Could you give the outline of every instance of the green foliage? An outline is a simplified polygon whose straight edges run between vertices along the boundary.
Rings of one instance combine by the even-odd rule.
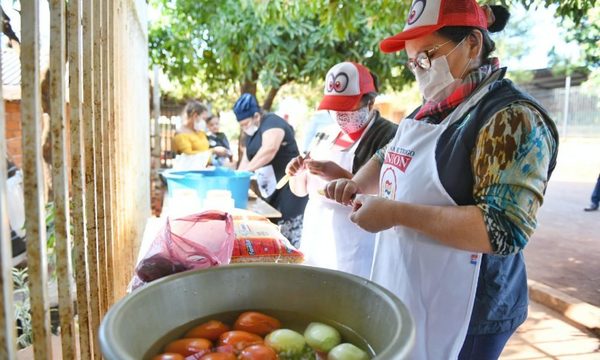
[[[401,30],[409,3],[386,0],[376,0],[368,2],[349,2],[320,0],[302,2],[281,0],[263,1],[238,1],[154,0],[153,4],[161,13],[161,18],[150,27],[150,52],[153,62],[159,64],[171,79],[176,79],[182,87],[203,91],[202,94],[189,94],[212,101],[214,97],[236,97],[240,92],[233,90],[237,86],[245,86],[250,90],[259,82],[267,93],[291,82],[306,83],[320,82],[329,68],[336,63],[347,60],[361,62],[377,74],[397,74],[383,78],[384,86],[399,87],[409,79],[409,74],[402,67],[404,54],[388,55],[380,53],[378,46],[380,40]]]
[[[17,343],[20,348],[26,347],[32,344],[32,322],[28,280],[28,273],[27,268],[20,269],[16,268],[12,268],[12,277],[14,285],[15,303],[14,301],[15,318],[17,321],[17,330],[19,334],[17,339]]]
[[[315,85],[320,84],[327,70],[336,63],[347,60],[361,62],[381,77],[383,91],[400,88],[414,80],[404,66],[406,53],[384,54],[379,50],[379,41],[402,30],[411,1],[377,0],[363,1],[317,0],[151,0],[150,4],[161,14],[152,24],[149,33],[150,55],[153,63],[158,64],[178,87],[173,95],[183,98],[199,98],[215,104],[221,109],[229,108],[241,91],[254,92],[270,106],[272,100],[283,85],[293,83]],[[586,13],[596,5],[596,0],[501,0],[506,5],[522,4],[532,11],[541,6],[557,5],[557,16],[570,18],[574,24],[586,23]],[[508,43],[505,51],[526,52],[526,47]],[[524,25],[517,25],[516,32],[523,31]],[[488,3],[499,3],[495,0],[489,0]]]
[[[579,45],[581,52],[578,59],[568,59],[560,57],[557,53],[556,49],[553,49],[551,54],[553,65],[560,68],[564,69],[564,72],[569,72],[576,68],[582,67],[594,69],[600,68],[600,8],[593,8],[583,15],[579,23],[567,18],[562,20],[562,27],[566,30],[565,39],[568,42],[575,42]]]
[[[12,275],[14,291],[14,301],[15,319],[17,322],[17,328],[19,335],[17,339],[17,343],[20,348],[24,348],[32,344],[32,325],[29,284],[28,271],[27,267],[20,268],[12,267]],[[56,253],[55,216],[55,207],[53,201],[46,204],[46,220],[47,262],[50,281],[56,281]],[[57,310],[51,308],[51,312]]]

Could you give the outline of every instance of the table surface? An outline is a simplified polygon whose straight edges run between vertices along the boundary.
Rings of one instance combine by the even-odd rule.
[[[283,215],[279,211],[267,203],[267,202],[260,198],[251,198],[248,200],[248,204],[246,208],[248,210],[264,216],[268,218],[279,218]]]

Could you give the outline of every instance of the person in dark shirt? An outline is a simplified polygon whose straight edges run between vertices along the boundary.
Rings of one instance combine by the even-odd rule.
[[[246,147],[238,169],[255,172],[261,195],[268,203],[282,213],[282,217],[277,223],[281,228],[282,234],[287,237],[294,246],[299,247],[301,235],[304,210],[307,202],[307,197],[299,197],[293,194],[287,184],[280,189],[275,189],[278,182],[284,176],[287,163],[300,154],[295,140],[293,128],[283,119],[275,114],[263,112],[259,106],[256,99],[252,94],[244,93],[235,104],[233,110],[242,130],[246,136]]]

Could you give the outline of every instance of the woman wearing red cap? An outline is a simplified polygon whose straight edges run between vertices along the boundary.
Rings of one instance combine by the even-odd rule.
[[[329,128],[317,133],[308,150],[310,155],[303,157],[297,157],[288,164],[286,171],[291,176],[290,183],[291,190],[298,196],[310,195],[305,211],[300,251],[305,254],[305,263],[316,266],[340,270],[367,278],[369,277],[373,255],[375,235],[360,228],[348,220],[351,208],[325,198],[320,192],[327,182],[339,178],[350,178],[381,148],[393,138],[397,126],[384,118],[373,107],[378,90],[375,76],[365,67],[351,62],[345,62],[334,65],[328,72],[325,79],[324,96],[319,106],[319,110],[329,110],[336,123]]]
[[[497,359],[510,336],[527,317],[528,298],[525,266],[522,251],[536,226],[535,216],[556,161],[558,138],[555,125],[537,101],[504,79],[505,71],[490,54],[495,47],[488,33],[502,30],[510,16],[503,7],[479,7],[474,0],[413,0],[404,31],[381,42],[383,52],[407,51],[409,69],[415,74],[424,103],[400,123],[395,138],[351,179],[333,181],[326,186],[326,195],[339,202],[353,205],[351,220],[367,231],[378,232],[371,278],[399,296],[408,307],[416,323],[415,345],[412,359]]]

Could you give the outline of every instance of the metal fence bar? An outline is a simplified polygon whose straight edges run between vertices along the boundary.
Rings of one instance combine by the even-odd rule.
[[[70,129],[71,175],[71,191],[72,195],[71,220],[73,228],[74,262],[74,270],[77,288],[77,316],[79,332],[79,355],[82,360],[91,359],[90,319],[88,273],[86,258],[86,233],[85,210],[83,170],[82,131],[82,86],[83,82],[82,73],[82,56],[81,52],[82,40],[81,27],[82,9],[81,0],[69,0],[68,6],[69,14],[68,54],[69,66]]]
[[[94,138],[96,190],[96,203],[98,268],[99,269],[98,278],[100,313],[100,318],[106,313],[108,306],[107,291],[106,291],[108,280],[106,276],[107,263],[106,262],[106,233],[105,210],[105,191],[104,187],[105,167],[105,156],[103,144],[104,141],[103,120],[103,81],[104,71],[102,67],[103,59],[103,36],[102,21],[103,11],[102,0],[94,0],[93,16],[93,44],[94,92],[93,96],[94,112]]]
[[[52,352],[47,289],[47,259],[45,220],[42,170],[41,134],[41,97],[39,51],[39,0],[31,0],[22,2],[22,42],[21,51],[22,91],[21,110],[23,130],[23,158],[24,192],[26,219],[27,249],[34,353],[36,358],[52,358]]]
[[[113,16],[112,20],[114,38],[113,51],[113,58],[114,70],[112,78],[115,99],[123,99],[122,72],[123,63],[122,59],[123,33],[123,1],[116,0],[113,5]],[[123,119],[122,110],[123,106],[121,101],[115,101],[113,109],[112,121],[115,152],[113,157],[114,179],[115,184],[124,184],[124,179],[122,169],[123,160],[121,151],[117,150],[122,148],[123,143],[121,134],[123,126],[117,119]],[[114,198],[116,231],[113,253],[121,255],[125,247],[123,243],[126,238],[125,209],[123,198],[124,186],[115,187]],[[126,265],[120,261],[115,263],[115,273],[121,274],[127,270]],[[123,289],[115,289],[115,297],[120,297],[123,293]]]
[[[65,39],[66,23],[65,4],[64,0],[50,0],[51,21],[50,36],[50,85],[51,107],[50,121],[52,145],[52,178],[55,212],[56,265],[59,301],[59,308],[62,355],[64,359],[75,359],[75,350],[73,324],[73,305],[71,291],[71,258],[70,254],[71,248],[69,217],[69,200],[66,152],[66,123],[65,100],[65,52],[66,48]]]
[[[10,229],[7,214],[8,210],[6,201],[7,197],[6,185],[7,173],[6,162],[3,156],[0,160],[0,285],[2,293],[0,299],[0,359],[12,359],[16,357],[16,335],[13,302],[13,289],[11,267],[12,269],[12,257]],[[0,154],[7,155],[6,136],[6,121],[4,107],[4,101],[2,92],[2,88],[0,85]],[[0,55],[0,70],[2,67],[2,58]],[[0,80],[2,79],[2,75],[0,71]],[[2,51],[0,43],[0,53]]]
[[[104,1],[103,12],[103,25],[102,23],[104,44],[103,49],[103,70],[104,76],[102,77],[104,94],[103,111],[103,151],[105,155],[105,162],[104,166],[105,172],[104,180],[105,198],[106,242],[106,273],[107,279],[114,279],[113,262],[113,243],[114,239],[113,216],[113,210],[112,195],[114,190],[113,181],[113,160],[111,154],[114,154],[113,142],[114,132],[112,128],[111,109],[114,103],[112,96],[113,92],[111,88],[112,83],[110,80],[113,69],[111,60],[112,54],[111,47],[113,34],[111,24],[112,19],[111,10],[111,5],[114,1]],[[108,304],[114,303],[114,282],[110,281],[106,283],[107,298]]]
[[[94,12],[93,1],[85,0],[83,4],[82,24],[83,28],[83,108],[84,160],[84,172],[86,192],[85,201],[86,228],[88,241],[87,248],[87,258],[89,275],[90,301],[90,308],[92,355],[96,360],[100,356],[97,338],[97,333],[100,321],[99,267],[97,250],[98,246],[98,235],[96,210],[95,153],[95,145],[97,141],[95,137],[94,74],[95,70],[93,58],[94,54],[93,47],[94,37],[93,24]]]

